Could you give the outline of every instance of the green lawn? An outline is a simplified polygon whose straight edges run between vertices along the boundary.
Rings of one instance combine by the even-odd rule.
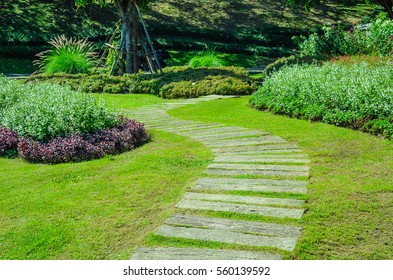
[[[133,151],[88,162],[54,165],[27,164],[18,159],[0,158],[0,259],[129,259],[135,246],[155,244],[221,248],[222,244],[163,239],[151,235],[174,210],[174,206],[188,187],[200,176],[212,158],[211,152],[199,143],[186,138],[158,131],[151,131],[153,138],[151,142]],[[267,131],[299,144],[312,160],[305,216],[301,220],[303,231],[296,250],[287,258],[300,259],[393,259],[393,243],[391,239],[393,208],[393,177],[392,142],[355,131],[319,123],[312,123],[254,110],[247,106],[248,97],[233,99],[204,102],[173,110],[170,114],[180,118],[235,125]],[[166,101],[150,95],[101,95],[111,104],[117,104],[126,113],[128,108],[161,103]],[[238,218],[251,220],[258,217],[243,216]]]
[[[184,107],[170,111],[171,115],[179,118],[209,122],[214,122],[263,130],[283,137],[287,140],[295,142],[311,157],[311,167],[306,212],[302,220],[303,231],[297,247],[290,257],[294,259],[393,259],[393,243],[391,236],[393,229],[392,217],[393,213],[393,142],[359,132],[320,123],[313,123],[306,121],[289,118],[255,110],[248,107],[248,96],[236,99],[205,102],[196,105]]]
[[[136,150],[116,156],[108,156],[103,159],[72,164],[46,165],[26,163],[18,159],[0,158],[0,259],[130,259],[133,250],[147,234],[155,230],[172,212],[176,201],[182,196],[184,189],[200,176],[212,158],[211,152],[200,144],[183,137],[152,130],[152,141]],[[125,107],[133,107],[162,102],[158,97],[137,95],[106,96],[107,99]]]

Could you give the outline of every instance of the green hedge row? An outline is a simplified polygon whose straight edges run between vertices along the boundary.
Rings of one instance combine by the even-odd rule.
[[[115,76],[109,76],[105,74],[91,75],[78,74],[78,75],[57,74],[49,76],[47,75],[38,75],[32,76],[27,79],[28,82],[41,81],[48,81],[52,83],[70,86],[72,89],[92,93],[137,93],[152,94],[160,96],[164,98],[188,98],[214,94],[223,95],[249,95],[256,90],[256,87],[249,79],[247,71],[243,68],[235,67],[204,67],[200,68],[178,67],[168,67],[163,70],[163,73],[150,75],[141,73],[129,75],[125,75],[121,77]]]
[[[387,62],[383,64],[372,66],[366,63],[361,63],[350,65],[327,63],[321,66],[315,65],[309,65],[285,67],[265,80],[264,84],[257,92],[253,94],[250,100],[251,105],[259,109],[267,109],[275,113],[288,115],[293,117],[325,122],[331,124],[348,127],[376,134],[381,134],[388,138],[393,138],[393,63]]]

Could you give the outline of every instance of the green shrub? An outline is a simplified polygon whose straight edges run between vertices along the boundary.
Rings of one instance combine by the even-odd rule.
[[[93,65],[95,54],[93,51],[93,45],[85,39],[79,40],[72,38],[68,39],[63,35],[53,39],[48,43],[55,48],[37,54],[38,59],[34,62],[39,68],[39,72],[41,72],[50,75],[56,73],[67,73],[71,74],[84,73],[89,73]]]
[[[249,80],[248,73],[244,68],[234,67],[203,67],[199,68],[181,67],[168,67],[164,69],[162,74],[145,74],[141,73],[129,75],[120,76],[111,76],[103,74],[99,75],[86,75],[80,74],[76,75],[60,74],[50,76],[44,75],[36,75],[28,78],[26,82],[48,81],[52,83],[70,86],[72,89],[86,92],[101,93],[137,93],[152,94],[166,98],[187,98],[205,95],[215,94],[230,95],[247,95],[252,93],[256,88]]]
[[[307,64],[318,63],[322,61],[325,61],[331,58],[330,56],[326,55],[304,56],[295,55],[291,55],[291,56],[280,58],[265,67],[264,72],[266,76],[267,76],[276,71],[277,71],[286,66],[289,66],[297,64]]]
[[[288,115],[294,117],[307,119],[315,121],[321,121],[339,126],[343,126],[383,135],[388,138],[393,138],[393,79],[393,67],[392,63],[387,62],[376,66],[371,66],[365,63],[346,65],[331,63],[327,63],[321,66],[309,65],[287,67],[271,75],[257,92],[253,94],[250,100],[251,105],[259,109],[267,109],[275,113]]]
[[[199,81],[191,82],[193,81],[186,81],[174,82],[164,85],[160,90],[160,96],[164,98],[193,98],[206,95],[250,95],[255,89],[254,87],[237,79],[232,77],[218,76],[209,76],[204,79]]]
[[[72,134],[94,132],[100,129],[114,126],[119,120],[117,115],[106,107],[102,100],[97,101],[93,96],[72,91],[70,88],[46,83],[34,84],[21,84],[17,82],[1,78],[0,89],[0,100],[4,100],[3,97],[11,93],[13,102],[8,103],[4,106],[0,107],[0,126],[4,126],[16,132],[23,137],[29,137],[39,141],[47,141],[54,138]]]
[[[322,29],[323,33],[320,37],[317,33],[312,34],[307,38],[303,36],[298,37],[294,37],[295,43],[297,43],[299,52],[301,56],[315,56],[320,54],[339,55],[366,54],[380,55],[385,56],[393,54],[393,20],[387,18],[386,14],[382,13],[377,18],[369,24],[360,26],[350,29],[347,28],[340,23],[332,26],[324,26]]]

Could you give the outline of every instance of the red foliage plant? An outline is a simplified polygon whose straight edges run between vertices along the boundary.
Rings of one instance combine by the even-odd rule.
[[[46,143],[24,138],[20,138],[15,143],[10,140],[3,143],[12,143],[12,147],[16,148],[20,158],[33,163],[48,163],[53,164],[69,162],[77,162],[100,158],[107,154],[117,154],[134,149],[146,142],[149,138],[145,130],[144,125],[133,120],[121,117],[120,121],[115,127],[107,129],[102,129],[93,133],[72,135],[64,137],[55,138]],[[0,152],[2,152],[3,142],[2,134],[0,134]],[[6,128],[8,135],[18,135]]]

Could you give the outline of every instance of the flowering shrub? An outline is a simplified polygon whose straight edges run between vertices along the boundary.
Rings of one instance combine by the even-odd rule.
[[[12,156],[16,154],[16,152],[18,144],[18,134],[13,131],[5,127],[0,127],[0,156]]]
[[[316,65],[290,66],[272,74],[258,91],[251,96],[250,104],[258,109],[268,109],[272,112],[315,121],[321,121],[331,124],[348,127],[376,134],[381,134],[388,138],[393,138],[393,79],[393,65],[390,61],[380,65],[374,66],[364,63],[345,65],[333,63],[327,63],[321,66]]]
[[[131,150],[143,144],[149,139],[142,123],[138,123],[133,120],[122,118],[121,122],[114,127],[109,129],[103,129],[94,133],[86,134],[81,134],[53,139],[46,143],[35,141],[31,139],[21,138],[18,145],[18,152],[20,157],[25,160],[34,163],[48,163],[53,164],[69,162],[76,162],[100,158],[107,154],[116,154]]]

